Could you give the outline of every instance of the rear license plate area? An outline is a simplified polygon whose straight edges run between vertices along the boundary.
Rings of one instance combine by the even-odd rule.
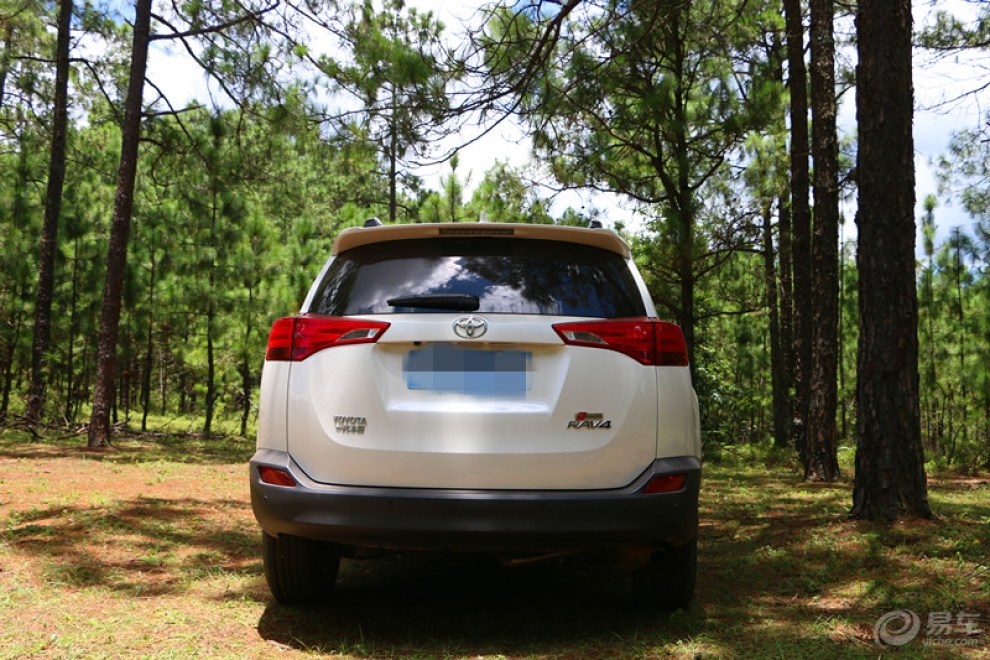
[[[438,344],[409,351],[404,358],[403,369],[408,389],[456,393],[479,396],[522,396],[531,389],[532,354],[526,351],[510,350],[483,350],[444,344]]]

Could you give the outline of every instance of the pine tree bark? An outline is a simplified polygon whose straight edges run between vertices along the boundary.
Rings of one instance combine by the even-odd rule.
[[[75,416],[80,404],[76,395],[75,364],[75,356],[76,334],[78,330],[78,311],[79,288],[80,240],[77,236],[73,241],[73,249],[69,310],[69,329],[67,353],[65,365],[65,383],[64,412],[66,420],[71,424],[75,422]]]
[[[857,446],[852,515],[856,518],[887,521],[908,516],[931,517],[920,432],[918,354],[918,309],[915,276],[915,177],[912,128],[913,112],[912,66],[912,17],[910,0],[861,0],[856,17],[859,57],[857,76],[857,115],[859,134],[857,173],[859,196],[857,211],[860,333],[858,349],[857,418]]]
[[[794,399],[793,404],[793,431],[795,448],[803,464],[807,449],[807,424],[810,396],[812,290],[811,285],[811,216],[809,196],[810,183],[807,72],[804,57],[804,28],[800,0],[784,0],[786,26],[789,76],[791,141],[790,146],[791,202],[790,207],[791,229],[790,259],[793,290],[792,350]]]
[[[771,362],[772,411],[774,446],[783,450],[791,445],[793,412],[791,391],[792,377],[791,344],[793,340],[791,332],[791,266],[790,259],[792,237],[789,191],[782,189],[777,192],[778,216],[778,246],[775,251],[770,203],[763,210],[763,239],[764,267],[769,315],[769,326]],[[783,85],[785,81],[784,74],[784,65],[787,59],[786,39],[775,36],[768,52],[774,79]],[[782,125],[784,120],[782,115],[779,119]]]
[[[136,0],[131,60],[122,131],[122,142],[113,215],[111,225],[97,349],[97,370],[88,435],[88,446],[92,448],[107,447],[110,443],[109,415],[114,402],[113,388],[116,365],[116,353],[127,251],[133,207],[141,126],[143,93],[150,39],[150,25],[152,0]]]
[[[772,409],[775,447],[788,447],[787,439],[790,434],[790,408],[787,373],[780,323],[780,308],[778,298],[776,258],[773,242],[772,219],[771,209],[769,204],[763,210],[763,248],[765,285],[767,293],[766,305],[769,311],[769,329],[771,360]]]
[[[31,379],[27,398],[26,417],[29,424],[40,423],[44,404],[47,376],[47,357],[51,336],[51,317],[54,287],[54,275],[58,228],[65,177],[68,119],[68,91],[70,60],[70,34],[73,0],[61,0],[57,21],[55,94],[52,121],[49,168],[42,233],[40,239],[38,284],[36,294],[31,365]]]
[[[775,446],[782,448],[793,447],[794,406],[794,328],[793,300],[792,217],[790,195],[785,193],[779,201],[778,238],[778,252],[777,256],[778,270],[778,309],[780,381],[781,393],[780,411],[775,413]]]
[[[397,179],[398,153],[398,134],[399,128],[397,118],[397,104],[395,84],[392,82],[391,113],[389,117],[389,144],[387,157],[389,162],[389,195],[388,216],[390,224],[395,224],[397,220],[397,193],[398,183]]]
[[[805,479],[830,482],[838,478],[836,411],[837,407],[838,337],[838,231],[839,219],[838,174],[837,105],[835,94],[834,51],[834,3],[830,0],[810,0],[811,34],[812,157],[814,164],[814,216],[812,237],[812,301],[813,309],[811,321],[812,355],[807,425],[807,450],[804,463]]]
[[[887,521],[906,516],[931,517],[922,446],[918,391],[918,303],[915,275],[913,95],[911,72],[911,4],[909,0],[862,0],[855,19],[859,46],[859,68],[857,72],[856,114],[859,125],[859,149],[856,169],[859,186],[859,209],[855,218],[859,231],[857,262],[859,270],[859,333],[856,436],[857,443],[852,515],[856,518]]]
[[[141,391],[141,401],[142,409],[141,432],[147,432],[147,421],[150,411],[151,403],[150,399],[151,381],[153,363],[155,314],[154,298],[156,283],[156,272],[157,266],[155,252],[152,248],[150,256],[150,266],[148,290],[148,300],[147,335],[142,372]]]

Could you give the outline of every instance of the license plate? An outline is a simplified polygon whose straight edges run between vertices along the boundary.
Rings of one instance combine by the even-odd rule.
[[[527,351],[470,349],[449,345],[436,345],[410,351],[404,361],[404,371],[408,388],[412,390],[425,390],[439,392],[450,392],[483,396],[516,396],[527,393],[531,386],[530,380],[532,355]]]

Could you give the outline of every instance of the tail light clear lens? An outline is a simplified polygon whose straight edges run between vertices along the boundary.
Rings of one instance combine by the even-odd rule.
[[[301,361],[321,350],[335,346],[377,342],[390,324],[386,322],[349,318],[302,315],[278,319],[274,324],[270,333],[266,353],[266,361]]]
[[[609,349],[628,355],[642,364],[653,366],[688,366],[688,357],[686,343],[682,332],[678,326],[672,323],[644,317],[640,318],[622,319],[555,324],[554,329],[566,344],[585,347]]]

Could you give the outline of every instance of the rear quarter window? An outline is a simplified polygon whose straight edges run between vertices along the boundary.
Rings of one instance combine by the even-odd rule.
[[[389,306],[388,299],[410,296],[464,294],[478,297],[480,313],[536,314],[604,318],[614,318],[646,315],[646,309],[635,280],[624,258],[617,254],[592,246],[548,240],[485,238],[433,238],[385,242],[360,246],[337,256],[319,283],[310,307],[309,312],[338,316],[432,311],[418,308]]]

